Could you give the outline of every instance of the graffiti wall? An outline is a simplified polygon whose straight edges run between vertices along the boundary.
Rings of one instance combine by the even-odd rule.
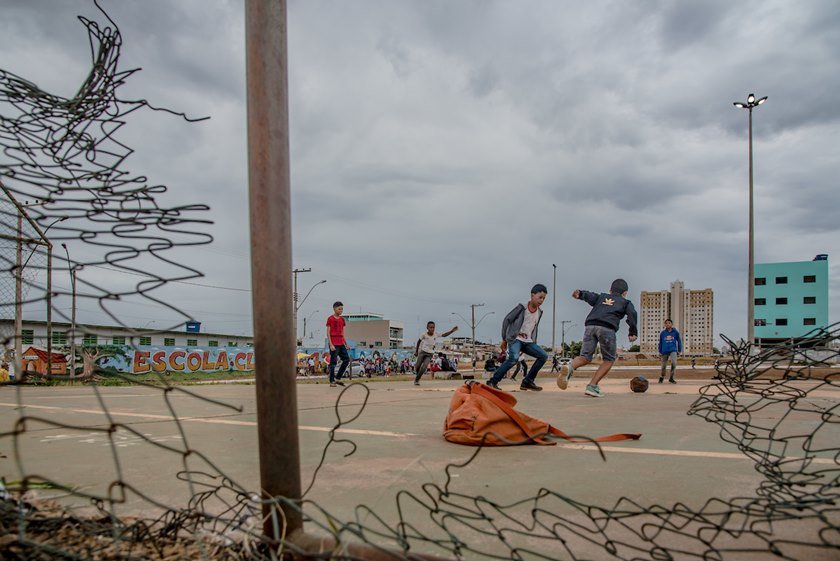
[[[386,360],[393,358],[398,361],[404,358],[413,359],[413,351],[404,349],[373,348],[356,347],[352,346],[348,348],[348,353],[352,360],[376,359],[381,357]],[[300,353],[311,355],[317,360],[323,358],[324,361],[329,362],[329,350],[319,347],[304,347],[297,350]]]
[[[171,371],[180,372],[253,371],[255,367],[253,347],[188,347],[142,347],[128,348],[124,354],[102,358],[97,362],[101,368],[113,368],[119,372],[134,374]]]

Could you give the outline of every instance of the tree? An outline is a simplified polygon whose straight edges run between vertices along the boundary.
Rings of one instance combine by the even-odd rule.
[[[631,345],[627,352],[636,353],[640,352],[640,345],[637,344]]]
[[[573,358],[580,355],[582,346],[582,341],[572,341],[563,346],[564,350],[564,353],[568,356]]]

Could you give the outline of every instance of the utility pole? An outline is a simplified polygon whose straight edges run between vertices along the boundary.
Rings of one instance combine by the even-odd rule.
[[[295,343],[297,346],[297,322],[298,300],[299,297],[297,287],[297,274],[302,273],[311,272],[311,268],[297,269],[297,268],[293,270],[294,279],[293,294],[293,321],[295,337]]]
[[[557,297],[556,280],[556,276],[557,268],[556,264],[552,264],[553,270],[553,301],[552,324],[552,343],[551,345],[553,354],[556,352],[556,348],[555,344],[556,340],[555,336],[556,332],[556,301]]]
[[[471,321],[465,318],[457,312],[451,312],[451,314],[460,318],[465,324],[469,325],[472,331],[471,348],[471,352],[474,363],[476,359],[475,350],[475,328],[488,316],[494,314],[493,311],[485,313],[476,323],[475,318],[475,307],[482,307],[486,304],[480,303],[482,304],[471,304]],[[472,371],[475,371],[474,366]]]

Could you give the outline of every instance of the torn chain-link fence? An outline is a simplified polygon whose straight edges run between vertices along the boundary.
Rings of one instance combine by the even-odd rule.
[[[166,382],[139,385],[162,400],[168,413],[160,418],[178,428],[172,440],[159,439],[112,414],[109,398],[92,378],[86,381],[99,406],[91,422],[78,422],[28,401],[27,387],[17,384],[1,388],[17,405],[12,423],[0,427],[0,454],[13,469],[3,474],[0,495],[0,557],[7,559],[274,559],[308,554],[297,541],[285,539],[283,511],[299,509],[310,532],[333,538],[338,545],[320,557],[342,559],[369,557],[409,559],[421,553],[460,559],[728,559],[732,558],[837,559],[840,544],[838,404],[824,392],[837,389],[840,327],[814,331],[806,340],[765,350],[730,341],[731,358],[719,364],[717,379],[703,388],[687,413],[720,427],[720,437],[751,460],[763,481],[737,497],[712,497],[697,509],[682,503],[649,504],[623,497],[608,505],[587,504],[550,488],[506,504],[494,500],[492,489],[485,496],[460,492],[454,474],[469,473],[477,456],[491,451],[454,449],[464,457],[447,465],[445,484],[424,483],[418,492],[403,489],[395,494],[397,516],[386,517],[361,503],[350,520],[333,514],[328,503],[279,497],[265,499],[253,484],[234,480],[214,463],[212,455],[193,446],[178,410],[181,399],[202,401],[213,414],[237,413],[240,409]],[[21,277],[27,302],[46,302],[45,257],[35,228],[25,232],[19,221],[24,214],[54,239],[89,245],[93,259],[64,262],[65,267],[81,270],[106,266],[144,277],[133,288],[116,291],[82,277],[83,295],[124,326],[109,304],[134,297],[188,316],[153,293],[171,280],[194,277],[199,273],[167,258],[167,250],[211,240],[201,229],[203,204],[167,208],[160,203],[165,189],[125,170],[131,149],[117,139],[128,113],[156,109],[144,101],[124,101],[118,89],[136,71],[119,69],[121,37],[113,20],[105,25],[80,17],[91,39],[92,72],[72,99],[58,97],[5,70],[0,70],[0,181],[10,201],[0,201],[5,246],[0,245],[6,287],[0,290],[6,315],[18,300],[9,287]],[[34,461],[28,435],[53,429],[103,439],[108,477],[94,488],[80,488],[61,478],[60,458],[42,466]],[[127,441],[143,446],[149,456],[174,459],[175,478],[183,483],[185,500],[163,500],[128,473]],[[336,462],[359,446],[336,432],[364,413],[364,403],[355,416],[340,418],[341,398],[351,392],[368,392],[363,384],[351,384],[335,402],[337,421],[319,463]],[[272,509],[273,539],[263,533],[262,506],[267,502],[282,508]],[[53,305],[65,320],[67,291],[56,290]],[[16,254],[19,247],[33,259],[22,270]],[[125,509],[130,497],[146,505],[134,513]],[[354,542],[373,546],[363,555],[351,547]],[[148,258],[173,273],[158,275]],[[317,467],[306,490],[318,485]],[[7,349],[16,335],[5,334]]]

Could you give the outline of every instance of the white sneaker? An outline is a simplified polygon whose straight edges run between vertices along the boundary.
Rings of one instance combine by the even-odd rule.
[[[556,382],[557,386],[562,390],[567,389],[569,381],[572,379],[574,371],[570,363],[561,366]],[[565,375],[563,372],[564,368],[568,370]]]

